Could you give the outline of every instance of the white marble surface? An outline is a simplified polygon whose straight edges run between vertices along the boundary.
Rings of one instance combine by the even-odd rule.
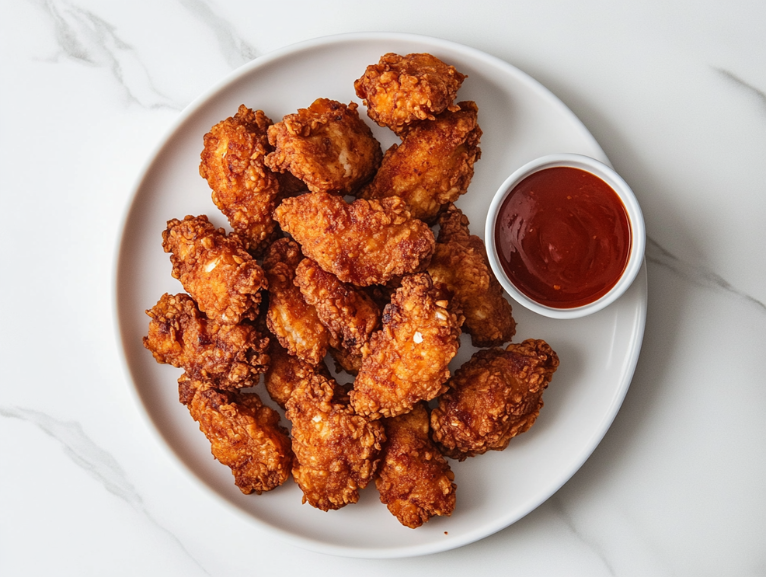
[[[467,574],[613,576],[654,575],[766,575],[766,320],[766,2],[603,1],[423,2],[247,2],[243,0],[144,0],[122,3],[87,0],[10,0],[0,3],[0,140],[3,267],[0,280],[3,326],[0,336],[0,575],[206,575]],[[339,558],[301,550],[228,511],[162,449],[132,399],[120,362],[112,317],[112,277],[119,225],[137,175],[157,140],[189,102],[236,67],[271,50],[317,36],[371,30],[409,32],[440,37],[478,48],[512,63],[545,84],[581,118],[636,193],[646,216],[648,235],[649,310],[643,349],[630,391],[609,433],[581,470],[547,502],[513,526],[472,545],[428,557],[381,561]]]

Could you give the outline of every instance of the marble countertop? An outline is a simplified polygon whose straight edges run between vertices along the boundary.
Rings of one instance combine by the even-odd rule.
[[[636,575],[766,575],[766,330],[766,6],[763,2],[601,1],[390,2],[372,5],[331,0],[323,3],[168,0],[112,3],[93,0],[16,0],[0,4],[0,130],[2,242],[3,247],[0,414],[0,575],[326,575],[361,573],[368,575],[463,575],[476,569],[513,575],[631,576]],[[151,151],[185,106],[240,65],[276,49],[313,37],[360,31],[398,31],[438,37],[474,47],[509,62],[544,84],[582,120],[639,198],[646,220],[649,299],[644,344],[630,390],[609,432],[584,466],[551,498],[517,523],[472,545],[426,557],[380,560],[335,557],[301,549],[228,510],[178,463],[169,459],[132,398],[131,383],[123,373],[113,317],[113,273],[120,227],[136,179]]]

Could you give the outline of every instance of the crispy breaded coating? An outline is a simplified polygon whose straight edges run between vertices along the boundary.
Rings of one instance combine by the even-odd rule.
[[[434,516],[450,516],[454,510],[456,499],[456,487],[453,474],[449,465],[429,437],[429,415],[427,405],[421,402],[415,405],[411,412],[382,421],[385,428],[386,441],[376,483],[382,503],[386,504],[390,512],[404,525],[411,528],[417,528]]]
[[[368,66],[363,76],[355,81],[354,85],[357,96],[363,99],[368,111],[368,116],[380,126],[386,126],[398,133],[402,127],[416,120],[433,120],[435,115],[445,110],[456,110],[453,102],[459,89],[466,76],[429,53],[415,53],[404,56],[392,53],[388,53],[382,56],[378,64]]]
[[[473,346],[486,347],[498,346],[511,340],[516,331],[516,323],[513,317],[511,304],[504,298],[504,292],[490,267],[483,241],[478,236],[470,234],[468,227],[469,221],[458,208],[451,205],[439,218],[440,230],[434,254],[427,270],[435,282],[443,283],[454,296],[453,302],[461,309],[465,317],[463,331],[471,335]]]
[[[296,267],[295,284],[300,290],[304,300],[315,308],[319,318],[335,340],[340,341],[343,348],[351,351],[361,351],[362,346],[369,341],[370,336],[379,327],[381,314],[380,310],[373,300],[362,290],[341,281],[333,274],[325,271],[313,260],[306,258]]]
[[[234,233],[227,236],[223,228],[216,229],[204,214],[196,217],[186,216],[182,222],[176,219],[168,221],[166,230],[162,234],[164,251],[171,254],[172,276],[179,280],[201,309],[210,319],[230,324],[239,324],[243,318],[253,320],[257,317],[261,296],[259,291],[267,286],[263,271],[245,249],[238,235]]]
[[[286,429],[279,425],[279,413],[263,405],[257,394],[225,391],[212,388],[209,383],[192,378],[185,373],[179,380],[179,397],[211,444],[211,452],[216,459],[231,469],[237,486],[244,494],[257,493],[272,490],[286,481],[289,476],[293,460],[291,445]]]
[[[359,286],[382,284],[397,276],[421,271],[426,267],[434,249],[435,239],[429,227],[421,221],[412,218],[403,200],[395,197],[372,201],[358,200],[350,204],[338,196],[325,193],[313,193],[285,200],[275,211],[275,217],[284,231],[292,235],[300,245],[304,254],[315,261],[324,270],[332,273],[344,282]]]
[[[482,132],[477,123],[478,108],[474,102],[459,102],[460,110],[443,112],[432,121],[428,120],[414,123],[406,129],[401,145],[394,144],[386,152],[381,165],[372,182],[361,191],[358,197],[368,199],[397,196],[403,199],[409,206],[413,217],[432,223],[442,207],[466,193],[474,173],[474,164],[480,157],[481,151],[478,145]]]
[[[383,313],[382,329],[374,334],[365,349],[361,368],[354,384],[354,389],[350,394],[352,404],[357,413],[373,418],[391,417],[410,411],[419,400],[429,401],[446,390],[446,383],[450,375],[448,364],[458,351],[460,330],[463,318],[448,310],[448,301],[443,299],[443,293],[434,286],[428,273],[406,276]]]
[[[151,318],[147,337],[143,338],[144,347],[148,349],[159,363],[166,363],[185,370],[191,376],[211,382],[216,388],[230,389],[257,386],[261,373],[266,371],[270,358],[266,351],[269,341],[251,324],[223,324],[207,319],[199,310],[191,297],[185,294],[172,295],[164,294],[155,306],[145,313]]]
[[[439,445],[445,455],[461,460],[492,450],[504,450],[513,437],[528,430],[534,423],[543,405],[542,396],[559,364],[558,356],[544,340],[528,339],[519,344],[511,344],[505,350],[498,348],[479,351],[465,364],[455,372],[450,384],[450,390],[439,398],[439,406],[432,411],[431,418],[434,439]]]
[[[264,158],[271,150],[266,132],[272,121],[260,110],[254,111],[241,104],[236,114],[216,124],[203,138],[204,147],[200,157],[199,174],[209,182],[213,201],[229,220],[233,230],[242,237],[246,249],[255,254],[260,254],[275,233],[276,224],[272,215],[280,196],[280,185],[276,174],[264,165]]]
[[[268,328],[277,338],[282,346],[291,354],[313,365],[320,363],[325,357],[330,340],[330,334],[321,322],[314,307],[305,302],[298,287],[294,285],[295,270],[303,257],[297,244],[289,238],[282,238],[273,243],[266,251],[263,263],[269,285],[269,304],[266,319]]]
[[[351,103],[347,106],[337,101],[322,98],[315,100],[308,109],[299,109],[297,113],[285,116],[282,121],[268,128],[269,143],[276,149],[266,157],[266,164],[271,170],[281,172],[288,171],[304,182],[311,192],[333,192],[343,194],[351,194],[374,175],[380,164],[382,153],[380,145],[374,138],[370,129],[359,116],[356,103]]]
[[[338,348],[331,346],[329,351],[336,365],[336,372],[343,370],[352,375],[357,375],[361,367],[363,355],[361,349],[347,349],[342,347]],[[390,302],[392,296],[401,285],[402,277],[396,276],[383,285],[374,285],[360,288],[364,293],[377,307],[378,311],[383,311]]]
[[[323,360],[316,366],[308,363],[295,356],[289,354],[276,339],[272,339],[268,348],[270,360],[269,366],[264,376],[264,384],[271,398],[283,409],[292,392],[297,385],[305,379],[314,374],[320,374],[329,378],[330,374]]]
[[[294,479],[304,493],[303,502],[325,511],[339,508],[359,500],[359,493],[374,477],[380,457],[381,446],[385,439],[383,427],[379,422],[371,422],[361,416],[356,415],[348,403],[348,398],[344,389],[332,380],[320,375],[314,375],[305,379],[296,387],[287,403],[286,417],[292,422],[292,444],[295,460],[292,472]]]

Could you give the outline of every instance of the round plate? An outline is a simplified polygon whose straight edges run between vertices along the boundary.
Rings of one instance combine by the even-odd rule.
[[[532,430],[514,439],[505,451],[488,453],[461,463],[450,461],[458,488],[456,509],[451,517],[435,518],[416,531],[402,526],[379,501],[374,485],[364,490],[358,504],[327,513],[301,504],[301,492],[291,480],[269,494],[244,496],[235,486],[230,470],[212,459],[210,446],[178,399],[176,380],[180,369],[158,364],[141,344],[149,323],[144,311],[153,306],[164,292],[182,292],[182,287],[171,275],[170,261],[160,245],[167,219],[206,213],[217,227],[228,225],[211,200],[207,183],[197,174],[203,135],[218,121],[234,114],[240,104],[261,109],[275,121],[322,96],[344,102],[357,101],[352,82],[385,53],[429,52],[468,75],[457,98],[478,103],[482,153],[469,192],[456,203],[470,219],[472,232],[483,237],[485,215],[495,190],[516,168],[536,157],[555,152],[580,153],[608,162],[602,150],[574,114],[540,84],[507,63],[479,51],[447,41],[413,35],[372,33],[328,37],[305,42],[265,55],[239,69],[185,110],[152,155],[139,179],[124,224],[115,275],[115,313],[126,364],[138,401],[161,439],[189,471],[228,506],[303,547],[327,553],[361,557],[400,557],[439,552],[476,541],[513,523],[545,501],[575,473],[596,447],[615,417],[631,381],[643,336],[647,296],[645,267],[630,290],[609,308],[581,320],[559,321],[538,316],[517,305],[513,309],[519,326],[515,341],[542,337],[559,353],[561,365],[545,395],[545,406]],[[371,123],[360,104],[361,113],[385,148],[397,140],[390,132]],[[450,367],[455,370],[475,352],[464,334],[460,351]]]

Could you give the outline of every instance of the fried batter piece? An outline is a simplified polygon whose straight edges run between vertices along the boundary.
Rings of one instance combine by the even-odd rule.
[[[306,258],[297,266],[295,274],[295,283],[307,303],[315,308],[319,318],[335,340],[340,341],[342,347],[350,352],[360,352],[363,345],[368,342],[371,335],[378,327],[381,315],[380,310],[373,300],[361,290],[341,281],[334,275],[325,271],[313,260]]]
[[[452,66],[446,64],[429,53],[415,53],[404,56],[392,53],[383,55],[378,64],[368,66],[363,76],[355,81],[354,85],[357,96],[363,99],[368,111],[368,116],[380,126],[386,126],[398,133],[402,127],[416,120],[433,120],[434,116],[446,110],[457,110],[453,102],[460,87],[466,76],[460,73]]]
[[[359,286],[382,284],[397,276],[421,271],[425,268],[433,252],[435,241],[433,233],[424,222],[412,218],[404,201],[396,197],[370,201],[358,200],[349,205],[341,197],[325,193],[313,193],[285,200],[275,211],[275,217],[284,231],[292,235],[301,246],[303,253],[326,271],[332,273],[344,282]]]
[[[380,164],[382,153],[380,145],[374,138],[370,129],[359,116],[356,103],[351,103],[347,106],[337,101],[322,98],[315,100],[308,109],[299,109],[297,113],[285,116],[282,121],[268,128],[269,143],[276,149],[266,157],[265,163],[271,170],[281,172],[288,171],[304,182],[311,192],[334,192],[342,194],[351,194],[374,175]]]
[[[264,376],[265,386],[271,398],[283,409],[292,392],[297,385],[305,379],[314,374],[320,374],[330,379],[330,374],[323,360],[318,365],[312,365],[295,356],[289,354],[287,350],[282,347],[276,339],[272,339],[268,348],[270,360],[269,366]]]
[[[282,238],[273,243],[267,250],[263,263],[269,285],[269,304],[266,319],[268,328],[277,338],[282,346],[291,354],[315,366],[325,358],[330,339],[330,334],[321,322],[314,307],[304,301],[299,288],[294,285],[295,269],[303,258],[297,243],[287,238]]]
[[[382,459],[376,483],[382,503],[386,504],[390,512],[404,525],[411,528],[417,528],[434,516],[450,516],[454,510],[456,499],[456,486],[454,482],[454,475],[446,461],[429,437],[429,416],[427,405],[423,402],[416,404],[410,413],[383,420],[387,440],[384,446]]]
[[[511,344],[505,350],[498,348],[479,351],[465,364],[455,372],[450,384],[450,390],[439,398],[439,406],[431,412],[431,422],[434,440],[438,443],[444,454],[461,461],[489,450],[504,450],[513,437],[528,430],[534,423],[543,405],[542,396],[559,364],[558,356],[544,340],[528,339],[519,344]]]
[[[204,147],[200,157],[199,173],[208,183],[212,191],[213,202],[227,217],[234,231],[241,235],[246,249],[255,254],[260,254],[275,233],[276,225],[272,215],[280,196],[280,185],[277,176],[264,165],[264,158],[271,150],[268,142],[267,131],[272,122],[261,110],[254,111],[241,104],[236,114],[216,124],[203,138]]]
[[[441,291],[435,288],[429,275],[423,273],[405,277],[383,314],[383,328],[374,334],[364,349],[364,358],[350,395],[352,404],[357,413],[372,418],[391,417],[410,411],[419,400],[429,401],[446,390],[446,383],[450,375],[448,364],[458,351],[460,330],[464,318],[448,311],[449,304]]]
[[[211,382],[218,389],[234,389],[258,385],[260,374],[266,371],[270,358],[266,351],[270,339],[261,335],[253,325],[245,324],[229,325],[209,320],[201,313],[191,297],[185,294],[172,295],[164,294],[155,306],[145,313],[151,318],[147,337],[143,337],[143,344],[159,363],[166,363],[185,370],[191,376]]]
[[[186,216],[183,221],[175,219],[168,221],[166,230],[162,234],[164,251],[171,254],[172,276],[179,280],[201,309],[210,319],[230,324],[239,324],[243,318],[253,320],[257,317],[261,296],[259,291],[267,286],[263,271],[244,248],[240,238],[235,232],[227,236],[223,228],[216,229],[204,214],[196,217]]]
[[[244,494],[257,493],[272,490],[286,481],[289,476],[293,458],[290,440],[285,429],[279,425],[279,413],[262,404],[258,395],[213,389],[208,382],[197,380],[184,373],[179,380],[179,397],[211,444],[211,452],[216,459],[231,469],[237,486]]]
[[[451,204],[439,218],[440,231],[433,257],[427,270],[435,282],[443,283],[454,296],[453,302],[461,309],[465,317],[463,331],[471,335],[473,346],[486,347],[498,346],[511,340],[517,330],[510,303],[505,299],[503,290],[490,267],[483,241],[477,236],[470,234],[468,227],[469,221],[458,208]]]
[[[367,296],[377,306],[378,311],[382,311],[390,303],[392,296],[401,285],[402,280],[402,276],[396,276],[390,280],[384,285],[373,285],[361,288]],[[361,368],[363,356],[361,349],[352,350],[341,348],[340,349],[331,347],[330,353],[336,364],[336,371],[342,369],[348,373],[356,376]]]
[[[371,422],[361,416],[356,415],[349,405],[346,391],[333,380],[320,375],[312,375],[304,380],[296,387],[287,403],[286,417],[292,422],[293,450],[296,458],[292,470],[294,479],[304,493],[303,502],[325,511],[337,509],[359,500],[359,492],[373,479],[379,462],[381,446],[385,439],[383,427],[379,422]]]
[[[422,121],[411,124],[406,130],[401,145],[394,144],[386,152],[381,165],[372,182],[363,189],[358,196],[368,199],[398,196],[407,202],[413,217],[432,223],[442,207],[466,193],[474,173],[474,165],[481,155],[479,144],[482,132],[477,123],[478,108],[473,101],[459,102],[460,110],[443,112],[432,121]]]

